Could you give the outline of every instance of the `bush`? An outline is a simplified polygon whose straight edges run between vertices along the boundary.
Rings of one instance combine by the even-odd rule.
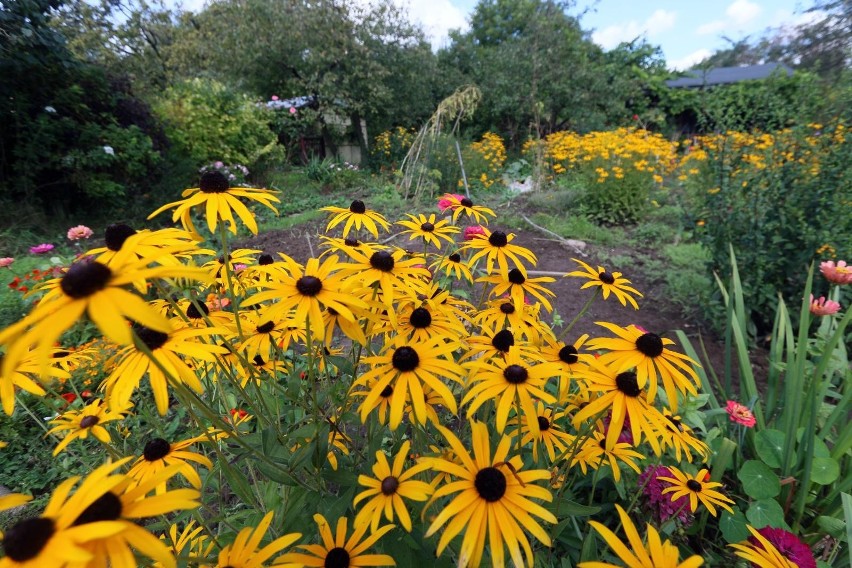
[[[196,78],[182,83],[167,90],[155,108],[165,124],[167,134],[177,148],[189,154],[199,165],[220,160],[224,162],[244,164],[250,167],[263,155],[273,150],[277,143],[276,134],[270,129],[271,113],[265,106],[257,104],[248,96],[213,80]]]

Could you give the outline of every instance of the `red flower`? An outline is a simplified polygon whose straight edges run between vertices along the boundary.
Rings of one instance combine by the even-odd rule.
[[[73,403],[75,399],[76,401],[77,395],[74,393],[68,392],[70,393],[64,393],[60,395],[65,401],[69,404]]]
[[[779,528],[766,527],[758,530],[759,533],[778,549],[778,551],[799,568],[816,568],[816,563],[811,549],[794,534]],[[748,539],[754,544],[758,544],[757,540],[752,538]]]

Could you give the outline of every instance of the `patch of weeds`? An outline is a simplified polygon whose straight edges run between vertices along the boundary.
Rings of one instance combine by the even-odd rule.
[[[577,215],[573,215],[561,217],[539,213],[532,217],[533,222],[565,238],[580,240],[599,245],[613,246],[625,241],[625,231],[620,227],[602,227],[594,223],[585,217]]]
[[[557,189],[546,191],[538,191],[527,194],[526,201],[529,208],[539,212],[545,212],[555,214],[563,214],[568,211],[577,211],[578,191],[571,189]]]
[[[669,245],[664,248],[665,259],[669,267],[664,271],[667,291],[669,299],[680,307],[684,314],[693,315],[698,313],[706,314],[713,301],[715,290],[715,285],[709,274],[708,266],[710,261],[710,252],[701,245],[696,243],[685,243],[674,245]]]

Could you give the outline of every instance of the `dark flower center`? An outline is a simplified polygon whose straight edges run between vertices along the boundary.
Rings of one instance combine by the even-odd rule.
[[[576,348],[572,345],[566,345],[560,349],[559,354],[559,359],[563,362],[567,364],[575,364],[578,360],[578,352]]]
[[[525,382],[528,377],[528,370],[519,365],[513,364],[505,367],[503,374],[505,379],[512,384],[520,384]]]
[[[261,355],[257,354],[253,359],[253,363],[257,366],[262,366],[266,363],[265,362]]]
[[[112,272],[107,266],[95,261],[85,261],[73,264],[62,278],[60,282],[60,286],[63,292],[68,296],[76,300],[88,297],[97,292],[104,289],[107,285],[112,276]]]
[[[448,256],[449,260],[454,263],[457,263],[461,261],[461,257],[459,253],[454,253]]]
[[[23,563],[38,556],[56,531],[55,523],[52,519],[44,517],[38,517],[19,522],[6,532],[2,542],[5,555],[13,561]]]
[[[415,328],[420,329],[428,327],[432,321],[432,317],[430,313],[426,308],[418,307],[412,311],[410,318],[411,325]]]
[[[112,492],[108,491],[94,501],[87,507],[83,511],[71,525],[75,526],[102,521],[114,521],[121,517],[123,507],[120,499]]]
[[[689,479],[686,483],[687,488],[694,492],[701,492],[703,487],[701,483],[693,479]]]
[[[680,432],[683,431],[682,422],[678,419],[672,416],[666,416],[669,423],[669,429]]]
[[[356,239],[352,239],[346,238],[345,240],[344,238],[344,243],[346,246],[353,247],[358,247],[362,244]]]
[[[256,327],[257,333],[269,333],[275,328],[275,323],[271,321],[262,324]]]
[[[201,175],[199,186],[200,190],[205,193],[222,193],[228,191],[229,187],[229,183],[227,177],[219,171],[209,171]]]
[[[192,304],[187,308],[186,313],[187,317],[193,319],[200,319],[209,314],[210,310],[208,306],[203,302],[198,301]]]
[[[391,272],[394,267],[394,259],[390,252],[384,251],[378,251],[373,253],[369,261],[371,266],[376,269],[385,272]]]
[[[424,222],[420,227],[422,231],[427,232],[433,232],[435,228],[434,224],[433,224],[429,222]]]
[[[494,467],[486,467],[477,472],[475,479],[475,487],[480,496],[488,502],[495,502],[501,499],[506,491],[507,484],[505,475],[501,471]]]
[[[324,561],[324,568],[349,568],[350,564],[350,555],[343,547],[335,547],[328,551]]]
[[[357,214],[364,214],[366,211],[366,207],[363,201],[359,200],[354,200],[351,204],[349,208],[350,212]]]
[[[611,285],[615,282],[615,278],[608,272],[607,271],[603,271],[599,273],[599,278],[603,283]]]
[[[99,423],[99,417],[94,415],[87,415],[82,418],[80,422],[80,428],[91,428]]]
[[[125,224],[110,224],[105,231],[105,240],[107,248],[112,251],[119,251],[128,237],[136,234],[136,230]]]
[[[297,290],[303,295],[312,297],[317,295],[323,288],[322,282],[319,278],[312,276],[303,276],[297,280],[296,285]]]
[[[615,380],[617,389],[627,396],[634,397],[638,397],[641,391],[639,387],[636,372],[624,372],[617,375]]]
[[[465,207],[472,207],[473,203],[469,198],[465,197],[460,200],[460,204]]]
[[[504,353],[508,352],[511,346],[515,345],[514,337],[511,331],[504,329],[494,335],[491,343],[494,348]]]
[[[153,351],[163,346],[168,339],[169,335],[146,327],[138,323],[133,323],[132,328],[135,333],[142,342],[149,350]]]
[[[165,457],[171,452],[171,446],[169,442],[162,438],[154,438],[146,443],[143,454],[145,460],[151,462],[156,461]]]
[[[395,494],[399,486],[399,481],[396,477],[392,476],[387,476],[381,483],[381,491],[384,495],[389,496]]]
[[[645,355],[652,358],[660,356],[662,353],[664,348],[662,340],[658,335],[651,333],[646,333],[636,339],[636,345],[638,350]]]
[[[509,315],[514,313],[515,312],[515,308],[513,304],[506,302],[508,303],[501,304],[500,307],[500,311],[504,314]]]
[[[489,236],[488,240],[491,245],[495,247],[502,247],[507,245],[508,241],[507,237],[505,233],[501,231],[495,231]]]
[[[526,279],[520,270],[516,268],[511,269],[508,274],[508,279],[512,284],[521,285],[526,281]]]
[[[406,372],[414,370],[419,365],[419,357],[416,351],[412,348],[408,346],[403,346],[395,350],[391,361],[394,368],[402,372]]]
[[[259,256],[258,260],[258,264],[262,266],[269,265],[273,263],[274,259],[272,255],[267,253],[264,253]]]
[[[540,432],[541,431],[547,431],[550,427],[550,422],[546,417],[542,416],[538,416],[537,419]]]
[[[391,385],[389,385],[384,388],[380,394],[381,398],[386,398],[390,397],[393,393],[393,389]]]

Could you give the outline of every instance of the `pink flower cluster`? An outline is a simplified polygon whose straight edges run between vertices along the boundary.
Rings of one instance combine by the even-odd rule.
[[[79,225],[69,229],[67,233],[67,238],[72,241],[90,238],[94,233],[89,227],[83,225]]]
[[[689,511],[688,498],[683,496],[673,502],[669,495],[665,495],[661,492],[672,485],[657,478],[662,477],[674,477],[671,471],[667,466],[657,465],[651,465],[638,477],[638,483],[643,489],[643,495],[648,506],[657,521],[661,523],[677,514],[677,518],[683,525],[688,526],[692,521],[692,516]]]
[[[726,410],[729,416],[731,421],[742,425],[749,428],[754,427],[757,421],[749,408],[733,400],[727,400]]]
[[[836,263],[833,261],[825,261],[820,264],[820,270],[824,277],[830,282],[841,285],[848,284],[852,284],[852,266],[848,266],[846,262],[841,260]]]
[[[817,565],[811,549],[794,534],[783,529],[770,527],[765,527],[757,530],[767,540],[788,560],[798,568],[816,568]],[[748,539],[754,544],[761,546],[753,536]]]
[[[0,268],[7,267],[8,267],[14,262],[14,258],[10,257],[4,257],[0,258]]]
[[[51,251],[55,248],[53,244],[43,243],[29,248],[30,253],[35,254],[45,254]]]
[[[841,309],[841,305],[837,302],[832,300],[827,300],[824,296],[817,299],[815,299],[812,293],[810,296],[810,312],[815,315],[820,316],[826,316],[836,314]]]

